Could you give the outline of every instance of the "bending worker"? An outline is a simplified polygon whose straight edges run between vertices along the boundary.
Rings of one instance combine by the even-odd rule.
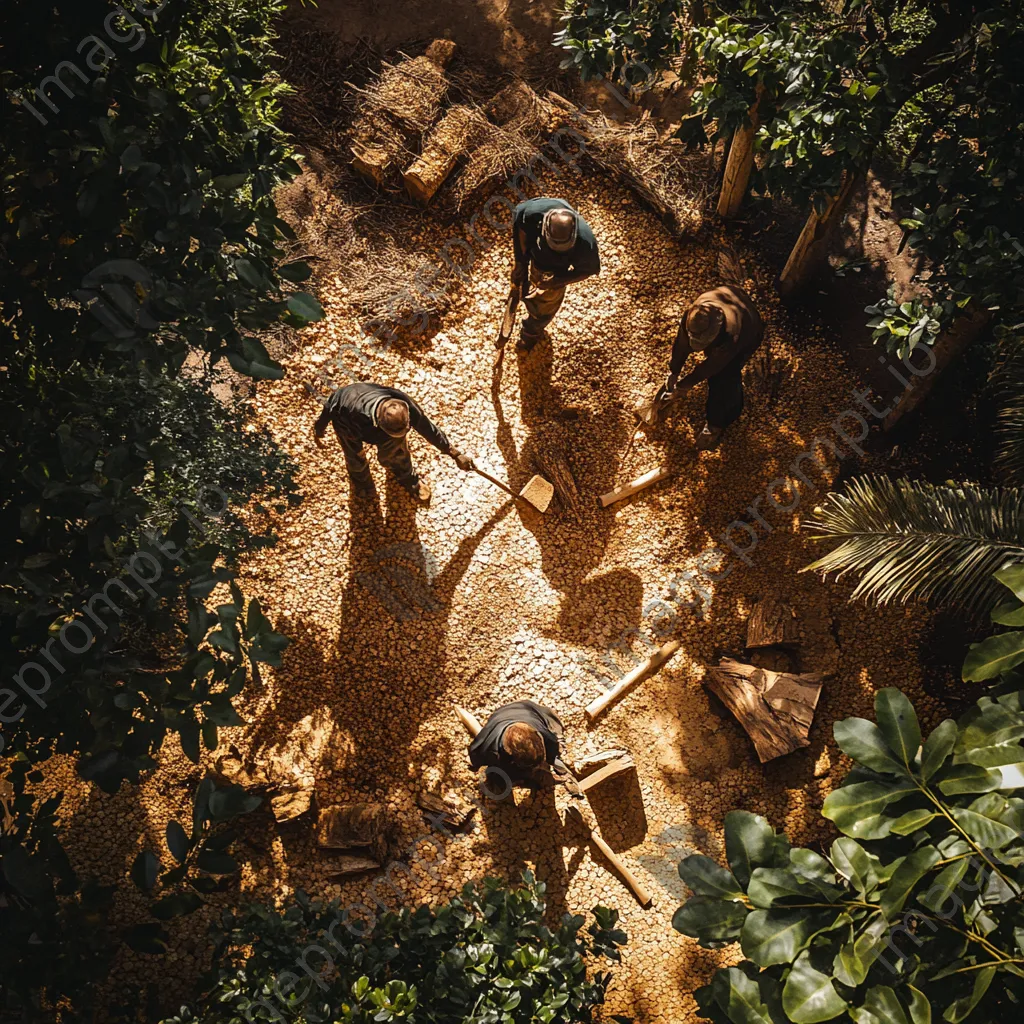
[[[550,784],[551,778],[563,784],[575,795],[579,795],[579,788],[569,770],[560,758],[560,741],[564,733],[563,725],[554,712],[529,700],[519,700],[498,708],[470,744],[469,759],[473,768],[492,767],[502,770],[512,783],[540,787]]]
[[[695,300],[680,322],[672,353],[669,374],[655,401],[656,408],[662,413],[667,403],[702,381],[707,379],[706,422],[697,440],[697,450],[708,450],[716,447],[725,428],[741,415],[744,400],[742,380],[742,368],[760,345],[763,337],[763,323],[748,293],[739,287],[725,285],[704,293]],[[689,354],[704,351],[705,359],[682,379],[677,380]]]
[[[362,495],[373,494],[373,481],[363,449],[364,444],[376,445],[379,462],[394,471],[399,483],[417,500],[428,503],[432,494],[429,482],[414,471],[408,443],[409,429],[414,429],[442,453],[452,457],[462,471],[473,469],[473,458],[453,447],[447,437],[409,396],[398,389],[367,382],[358,382],[335,390],[325,403],[313,430],[316,442],[320,447],[328,424],[332,425],[342,447],[354,491]]]
[[[527,351],[532,349],[560,308],[568,285],[600,273],[600,264],[596,239],[588,223],[563,199],[542,197],[520,203],[515,210],[512,230],[514,263],[512,283],[520,285],[528,316],[522,327],[518,347]]]

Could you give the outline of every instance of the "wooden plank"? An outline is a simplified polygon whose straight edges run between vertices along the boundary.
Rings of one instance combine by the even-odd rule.
[[[586,777],[578,780],[578,786],[584,793],[610,778],[635,768],[635,762],[631,756],[617,758]]]
[[[599,834],[598,828],[590,810],[584,813],[578,802],[566,812],[569,814],[574,814],[578,816],[588,831],[591,838],[635,896],[642,907],[649,907],[652,901],[650,894],[646,888]]]
[[[461,722],[470,736],[475,738],[481,730],[482,726],[478,719],[470,712],[460,706],[456,706],[455,711]]]
[[[681,647],[681,641],[672,640],[665,643],[658,651],[621,678],[617,684],[589,704],[585,710],[589,719],[593,720],[611,704],[617,701],[642,680],[655,673],[668,662]]]
[[[796,674],[774,672],[724,658],[717,668],[709,667],[703,684],[722,700],[750,736],[761,763],[809,745],[808,735],[821,691],[822,677],[816,673]]]

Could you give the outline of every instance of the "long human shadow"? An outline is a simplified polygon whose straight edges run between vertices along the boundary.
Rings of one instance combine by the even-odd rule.
[[[519,449],[503,409],[501,390],[513,343],[493,370],[491,392],[497,420],[496,442],[504,461],[510,486],[518,491],[535,472],[540,473],[557,455],[567,460],[580,493],[577,509],[563,508],[556,498],[546,513],[535,511],[522,502],[517,503],[523,525],[535,538],[541,554],[541,569],[549,583],[562,595],[555,633],[559,639],[586,645],[598,643],[592,632],[592,617],[586,612],[596,601],[613,600],[628,627],[639,624],[643,585],[635,573],[619,567],[592,579],[588,578],[602,561],[614,525],[613,514],[598,507],[596,496],[614,487],[619,454],[628,441],[629,420],[618,407],[609,404],[596,413],[588,406],[564,406],[560,390],[552,382],[553,355],[551,341],[545,338],[527,354],[515,349],[523,423],[530,431]]]

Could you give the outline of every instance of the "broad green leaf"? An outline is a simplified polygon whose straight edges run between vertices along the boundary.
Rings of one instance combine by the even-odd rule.
[[[922,749],[921,766],[921,773],[925,782],[929,781],[943,765],[953,750],[957,737],[957,725],[952,719],[946,719],[929,735]]]
[[[140,890],[147,891],[153,888],[158,878],[160,864],[155,854],[148,850],[139,852],[133,863],[130,874],[132,881]]]
[[[934,881],[927,891],[918,895],[917,901],[927,909],[941,915],[947,914],[949,910],[946,903],[957,889],[970,866],[970,858],[964,858],[946,866],[936,877]]]
[[[921,879],[942,859],[937,849],[933,845],[919,848],[908,855],[894,872],[880,900],[879,907],[891,922],[902,909],[911,892]]]
[[[21,895],[39,903],[47,900],[52,896],[52,881],[41,858],[30,854],[23,846],[13,841],[2,856],[2,873],[8,884]]]
[[[323,319],[324,313],[321,305],[313,296],[306,293],[296,292],[289,297],[287,303],[288,310],[294,315],[307,322],[317,322]]]
[[[783,989],[782,1002],[786,1014],[794,1024],[815,1024],[832,1019],[847,1010],[847,1002],[839,996],[830,978],[812,967],[808,953],[804,952],[796,962],[790,972]]]
[[[765,818],[746,811],[731,811],[726,815],[724,825],[727,859],[734,875],[742,886],[748,886],[753,870],[758,867],[781,867],[787,864],[789,846],[784,837],[778,836]]]
[[[804,848],[792,848],[789,857],[790,866],[798,875],[819,885],[819,891],[833,891],[836,880],[835,872],[828,860],[812,850]]]
[[[898,835],[909,835],[925,827],[937,816],[937,812],[929,811],[926,807],[910,811],[893,821],[890,827],[891,832]]]
[[[759,987],[756,981],[745,974],[739,969],[734,967],[718,971],[715,975],[710,986],[711,994],[733,1024],[774,1024],[768,1007],[763,1001]]]
[[[906,769],[895,752],[891,749],[879,727],[874,723],[862,718],[850,718],[835,723],[833,729],[835,738],[841,750],[857,762],[874,771],[888,774],[905,775]]]
[[[896,688],[885,688],[876,693],[875,706],[879,728],[888,747],[895,752],[903,767],[909,772],[913,769],[921,743],[921,732],[919,723],[914,707],[906,695]]]
[[[169,850],[179,864],[183,863],[186,858],[189,847],[189,840],[181,824],[174,820],[170,820],[166,827],[166,841]]]
[[[675,912],[672,921],[673,928],[684,934],[697,939],[701,944],[710,948],[737,940],[740,936],[743,924],[749,912],[745,905],[708,896],[694,896]]]
[[[996,972],[996,967],[986,967],[976,972],[974,984],[970,995],[959,998],[947,1008],[943,1015],[944,1019],[952,1024],[958,1024],[967,1019],[989,988]]]
[[[963,664],[962,677],[964,681],[987,681],[998,677],[1024,662],[1024,630],[997,634],[971,646]]]
[[[150,913],[159,920],[166,920],[189,915],[202,906],[203,902],[197,894],[189,892],[172,894],[157,901],[150,906]]]
[[[808,902],[821,902],[821,896],[817,887],[808,880],[801,878],[790,870],[775,868],[756,868],[753,873],[748,889],[749,898],[755,907],[768,909],[778,900],[795,897],[801,897]]]
[[[878,985],[869,989],[865,995],[863,1006],[881,1024],[909,1024],[905,1011],[898,999],[895,990],[888,986]]]
[[[1020,601],[1024,602],[1024,564],[1016,564],[1001,569],[993,574],[994,578],[1011,590]]]
[[[1002,781],[999,770],[987,769],[971,764],[961,764],[946,768],[936,777],[939,789],[947,796],[984,793],[997,789]]]
[[[834,961],[833,968],[837,981],[855,988],[863,983],[872,965],[880,954],[884,940],[890,929],[890,925],[883,915],[874,912],[859,933],[841,947]]]
[[[1024,627],[1024,603],[1017,600],[1012,600],[996,607],[991,614],[991,621],[997,624],[1013,627]]]
[[[724,899],[741,899],[743,892],[733,873],[723,868],[713,860],[705,856],[697,854],[689,856],[680,862],[678,868],[679,876],[695,894],[718,897]]]
[[[888,805],[919,791],[913,780],[908,777],[890,784],[867,782],[844,786],[828,795],[822,809],[823,816],[833,821],[840,830],[853,838],[872,839],[882,838],[888,834],[891,823],[890,819],[881,815]]]
[[[974,810],[963,808],[952,808],[952,814],[956,821],[975,842],[984,849],[997,850],[1007,845],[1017,838],[1017,832],[1012,828]]]
[[[133,927],[123,934],[125,941],[129,947],[139,953],[155,955],[164,955],[168,950],[167,941],[170,937],[163,927],[153,922],[147,922]]]
[[[791,963],[806,946],[814,935],[833,926],[841,915],[838,906],[835,911],[829,910],[810,912],[804,909],[759,909],[750,912],[744,921],[741,936],[741,946],[745,955],[761,967],[784,963]]]
[[[834,842],[830,850],[831,859],[837,870],[861,895],[865,895],[876,887],[878,883],[876,868],[878,861],[874,856],[869,854],[854,839],[842,837]]]
[[[912,1024],[931,1024],[932,1020],[931,1006],[929,1000],[919,989],[908,985],[906,990],[910,997],[909,1006],[909,1012]]]

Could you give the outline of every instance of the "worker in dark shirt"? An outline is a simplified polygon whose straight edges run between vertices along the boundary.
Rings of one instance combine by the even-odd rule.
[[[522,327],[518,346],[527,351],[535,345],[560,308],[568,285],[600,273],[600,263],[596,239],[588,223],[564,200],[556,198],[537,198],[520,203],[515,210],[512,230],[514,263],[512,282],[520,285],[528,316]]]
[[[763,323],[748,293],[739,287],[725,285],[704,293],[695,300],[680,322],[672,353],[668,378],[655,399],[655,407],[664,410],[666,404],[702,381],[707,380],[706,422],[697,440],[697,450],[708,450],[716,447],[725,428],[741,415],[744,400],[742,380],[742,368],[760,345],[763,337]],[[680,381],[679,376],[689,355],[702,351],[706,358]]]
[[[461,470],[467,471],[473,468],[472,458],[453,447],[447,437],[409,396],[398,389],[367,382],[360,382],[336,389],[325,403],[313,430],[316,442],[320,446],[328,425],[332,425],[343,449],[350,476],[356,493],[365,495],[373,492],[372,478],[363,449],[364,444],[376,444],[379,462],[394,471],[398,480],[413,497],[423,502],[430,501],[431,492],[430,483],[414,472],[408,442],[408,433],[411,427],[443,453],[452,457]]]
[[[564,732],[562,723],[553,711],[529,700],[519,700],[500,707],[490,716],[486,724],[469,745],[469,759],[473,768],[489,767],[501,769],[513,784],[541,786],[552,777],[563,784],[575,795],[579,795],[579,788],[569,770],[560,758],[560,741]],[[550,776],[546,766],[550,766]]]

